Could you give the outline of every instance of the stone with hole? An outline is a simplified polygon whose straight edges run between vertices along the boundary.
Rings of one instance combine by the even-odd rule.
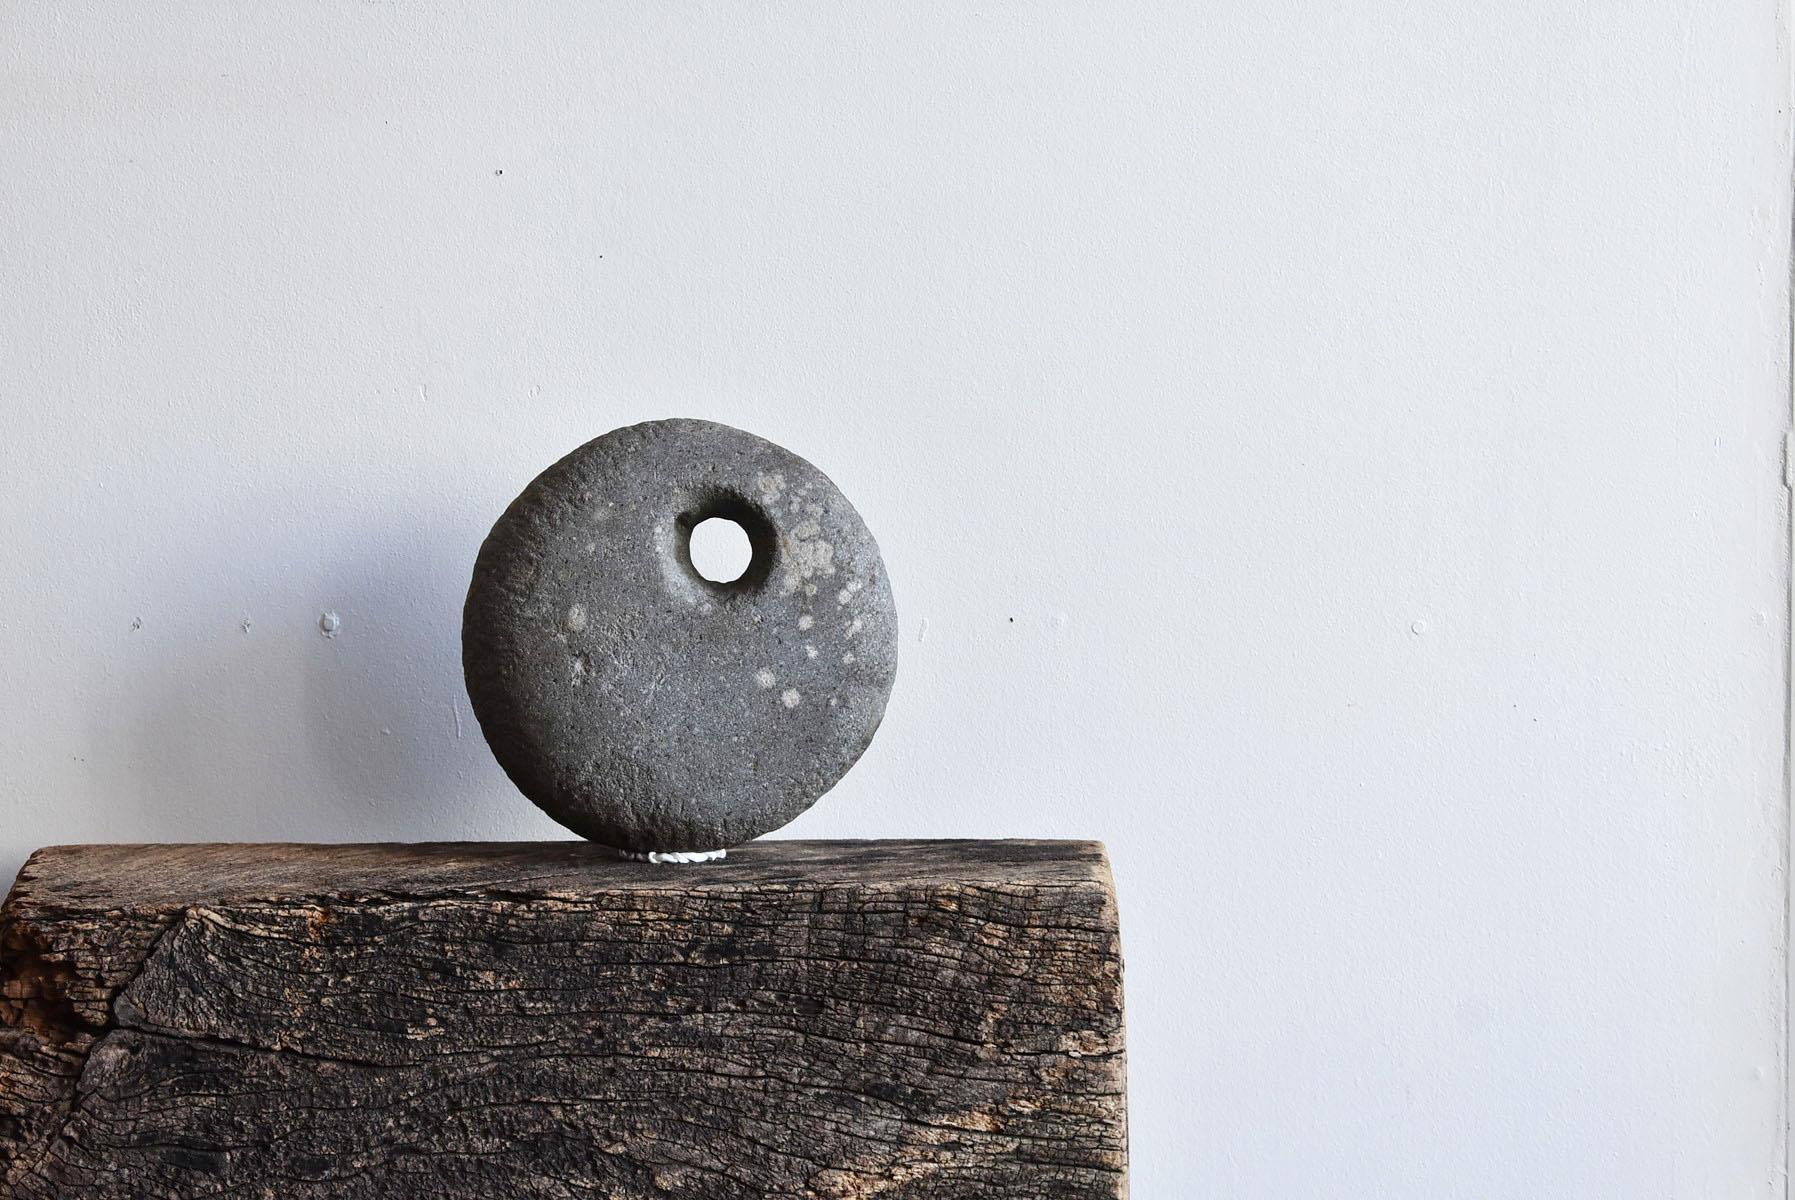
[[[897,624],[891,591],[876,543],[852,505],[820,470],[777,444],[707,420],[674,419],[625,427],[589,442],[541,473],[503,513],[480,550],[463,615],[463,663],[472,706],[497,760],[517,786],[550,816],[588,839],[636,854],[713,851],[736,845],[790,822],[833,785],[865,750],[879,725],[896,673]],[[693,562],[692,530],[716,519],[734,523],[747,538],[746,564]]]

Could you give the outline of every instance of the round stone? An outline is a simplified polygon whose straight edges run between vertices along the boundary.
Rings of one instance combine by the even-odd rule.
[[[711,851],[739,844],[790,822],[833,785],[863,753],[878,727],[895,677],[898,624],[889,584],[875,541],[850,503],[820,470],[778,445],[727,425],[677,418],[620,428],[577,449],[539,475],[500,517],[479,552],[463,615],[463,664],[472,707],[497,761],[522,792],[553,818],[586,838],[636,854]],[[707,579],[692,562],[692,530],[715,517],[740,525],[750,547],[745,570],[734,580]]]

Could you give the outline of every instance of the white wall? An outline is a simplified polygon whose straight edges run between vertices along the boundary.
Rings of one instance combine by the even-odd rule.
[[[1609,2],[569,5],[327,2],[231,5],[16,1],[0,8],[0,674],[0,871],[40,843],[88,840],[558,837],[497,772],[467,712],[458,667],[458,610],[476,546],[503,505],[541,466],[599,431],[657,415],[721,418],[789,445],[833,475],[881,538],[904,620],[903,670],[885,728],[858,769],[789,835],[1101,836],[1113,850],[1127,939],[1136,1196],[1761,1197],[1781,1195],[1786,535],[1779,449],[1788,417],[1788,16],[1778,0]]]

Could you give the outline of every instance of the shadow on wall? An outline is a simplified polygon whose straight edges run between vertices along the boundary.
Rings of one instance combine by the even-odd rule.
[[[120,737],[129,746],[111,815],[120,840],[421,840],[490,835],[493,812],[507,813],[509,786],[491,763],[463,695],[459,657],[460,609],[475,550],[487,527],[476,518],[432,512],[407,515],[384,512],[350,535],[337,528],[326,545],[262,544],[240,528],[194,531],[166,612],[167,631],[151,633],[158,651],[148,661],[156,677],[122,689],[123,711],[99,714],[95,738]],[[241,601],[241,613],[191,594],[198,581],[220,581],[264,602]]]

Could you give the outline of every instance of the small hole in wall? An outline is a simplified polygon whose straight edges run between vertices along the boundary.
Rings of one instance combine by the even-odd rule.
[[[753,550],[747,530],[736,521],[722,517],[713,517],[696,523],[691,532],[689,549],[692,565],[703,578],[714,583],[731,583],[741,578],[748,570],[753,558]]]

